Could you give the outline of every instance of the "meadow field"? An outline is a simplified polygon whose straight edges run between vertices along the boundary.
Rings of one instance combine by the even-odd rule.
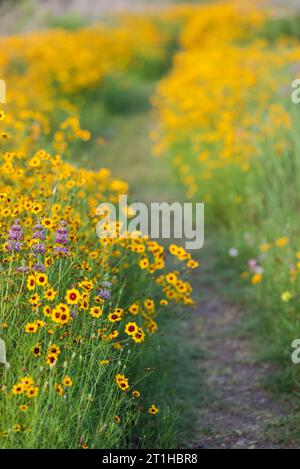
[[[299,149],[300,92],[300,14],[293,2],[251,1],[153,2],[150,8],[145,2],[75,2],[3,1],[0,25],[0,102],[0,242],[0,449],[39,449],[292,448],[300,448],[300,364],[300,299],[299,295],[300,251],[297,214],[300,203]],[[104,215],[98,207],[118,206],[120,196],[128,195],[128,205],[121,207],[119,217],[135,218],[131,202],[205,203],[205,241],[203,249],[187,250],[183,239],[152,239],[136,229],[121,236],[122,221],[105,223],[105,236],[98,236],[97,228]]]

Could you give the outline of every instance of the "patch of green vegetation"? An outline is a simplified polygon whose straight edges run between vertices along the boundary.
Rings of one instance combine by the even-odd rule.
[[[267,438],[285,446],[292,446],[298,449],[300,438],[299,419],[299,415],[300,407],[294,401],[293,411],[288,415],[275,419],[272,423],[268,425],[265,431],[265,435]]]
[[[75,13],[67,13],[63,15],[56,16],[52,12],[48,11],[45,15],[43,19],[42,25],[47,28],[51,29],[56,28],[68,30],[76,30],[81,28],[87,25],[87,20],[81,16]]]
[[[149,92],[147,86],[141,86],[139,81],[135,76],[121,75],[110,76],[105,79],[100,92],[100,98],[106,110],[112,114],[125,114],[144,111],[149,109],[150,105],[149,100]]]
[[[256,33],[258,37],[262,37],[270,41],[275,41],[284,36],[287,37],[291,37],[300,40],[300,14],[294,14],[296,15],[269,19],[265,22],[260,30]]]

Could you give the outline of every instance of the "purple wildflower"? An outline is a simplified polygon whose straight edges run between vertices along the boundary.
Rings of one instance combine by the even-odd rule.
[[[100,298],[110,300],[111,298],[111,294],[108,289],[103,289],[98,292],[98,295]]]
[[[33,246],[33,251],[37,254],[41,254],[45,253],[45,245],[41,243],[38,243]]]
[[[68,252],[68,247],[57,246],[54,248],[54,252],[61,254],[66,254],[67,256]]]
[[[62,219],[56,231],[55,236],[55,241],[57,245],[54,249],[55,252],[63,254],[68,254],[69,248],[68,249],[69,242],[67,230],[67,223],[63,220]]]
[[[112,283],[108,281],[103,281],[101,284],[102,287],[109,288],[112,286]]]
[[[34,227],[34,231],[35,229],[33,236],[34,239],[45,240],[46,237],[44,231],[44,226],[39,223],[37,223]]]
[[[32,248],[33,252],[36,254],[41,254],[45,253],[45,246],[43,242],[44,241],[46,237],[44,231],[44,226],[39,223],[37,223],[34,227],[33,239],[34,239],[41,242],[39,242],[35,243]]]
[[[33,266],[33,270],[37,272],[45,272],[46,269],[44,264],[34,264]]]
[[[22,246],[21,240],[23,239],[23,229],[19,223],[19,220],[15,220],[15,222],[11,227],[8,233],[8,239],[7,250],[10,251],[20,251],[20,250]]]

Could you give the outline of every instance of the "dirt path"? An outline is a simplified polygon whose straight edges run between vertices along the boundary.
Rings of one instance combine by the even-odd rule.
[[[292,410],[287,406],[273,401],[271,397],[264,389],[264,380],[271,371],[270,366],[255,361],[253,349],[248,337],[237,331],[244,312],[219,293],[224,289],[224,285],[213,283],[212,278],[200,289],[206,296],[200,302],[195,313],[191,318],[193,335],[192,340],[200,341],[200,346],[204,354],[199,365],[205,369],[207,392],[210,397],[200,408],[196,434],[191,446],[192,448],[288,448],[284,444],[277,443],[281,432],[265,432],[269,427],[277,423]]]
[[[122,11],[144,11],[151,8],[159,9],[169,4],[168,0],[152,0],[150,3],[145,0],[93,0],[91,6],[91,3],[85,0],[39,0],[38,5],[45,10],[50,10],[56,14],[61,14],[67,12],[75,12],[86,17],[93,17],[111,12]]]
[[[85,0],[36,0],[35,2],[25,1],[16,2],[12,4],[8,1],[0,4],[0,35],[5,35],[22,33],[49,26],[49,19],[60,17],[80,18],[85,22],[102,20],[108,15],[120,12],[143,12],[157,10],[167,7],[171,2],[168,0],[153,0],[150,2],[146,0],[93,0],[89,1]]]

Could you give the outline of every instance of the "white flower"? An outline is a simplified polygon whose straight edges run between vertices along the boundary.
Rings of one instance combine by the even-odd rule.
[[[239,251],[235,248],[233,247],[229,249],[228,253],[230,257],[237,257],[239,255]]]

